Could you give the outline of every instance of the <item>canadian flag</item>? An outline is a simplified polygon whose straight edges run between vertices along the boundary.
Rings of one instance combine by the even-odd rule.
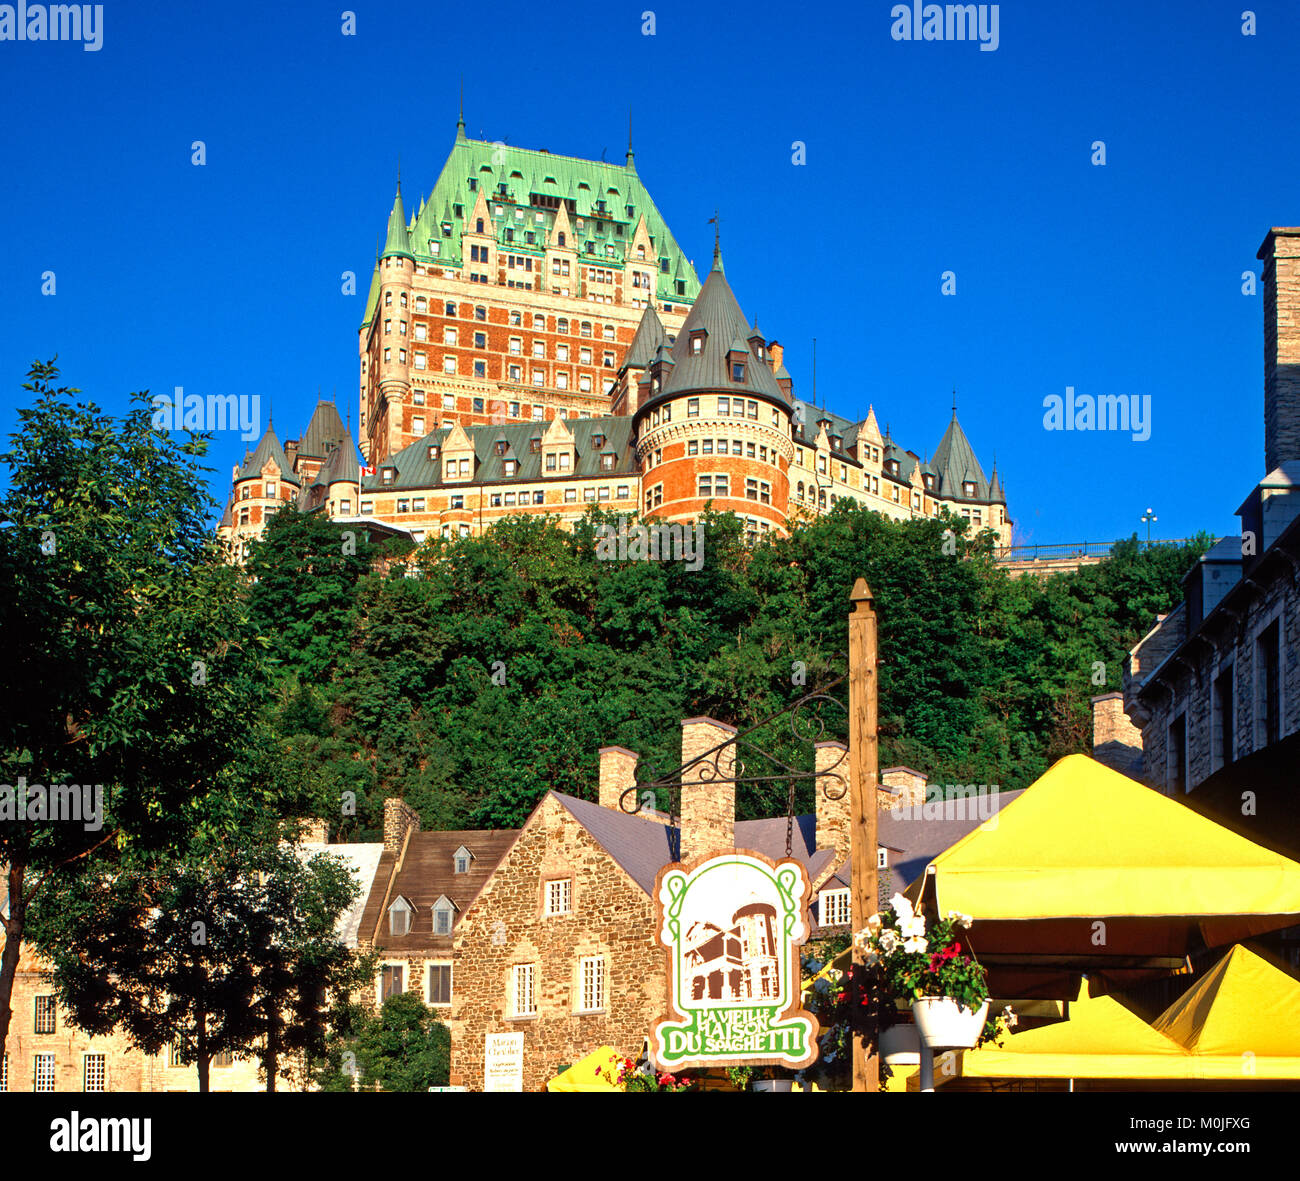
[[[362,476],[373,476],[375,472],[374,466],[369,466],[361,465],[359,470]]]

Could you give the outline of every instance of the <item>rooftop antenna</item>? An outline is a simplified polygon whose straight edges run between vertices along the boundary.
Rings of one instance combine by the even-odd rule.
[[[956,419],[957,404],[956,403],[956,395],[955,384],[952,391],[952,411],[953,419]]]
[[[460,77],[459,99],[458,120],[457,127],[458,135],[463,135],[464,131],[463,97],[464,87],[463,71]]]

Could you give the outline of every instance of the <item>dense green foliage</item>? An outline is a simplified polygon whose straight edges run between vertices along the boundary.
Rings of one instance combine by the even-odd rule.
[[[403,992],[387,998],[378,1011],[354,1005],[313,1074],[314,1083],[323,1091],[351,1091],[425,1092],[432,1086],[448,1086],[450,1066],[450,1032],[415,993]]]
[[[509,518],[481,537],[428,541],[415,555],[366,575],[350,564],[322,589],[293,593],[338,544],[337,525],[283,522],[253,549],[255,611],[273,645],[290,630],[311,641],[276,646],[283,673],[275,722],[320,814],[351,839],[378,834],[384,796],[403,795],[436,828],[518,825],[548,788],[594,799],[599,747],[616,743],[642,753],[642,779],[670,772],[680,760],[680,719],[705,714],[745,729],[846,671],[848,595],[856,577],[868,579],[879,618],[881,765],[905,764],[925,770],[933,782],[1025,787],[1062,754],[1089,748],[1089,697],[1121,686],[1125,652],[1179,596],[1178,580],[1210,539],[1185,548],[1142,549],[1135,538],[1118,545],[1109,561],[1046,579],[1010,577],[992,561],[990,535],[968,540],[964,522],[951,519],[897,522],[843,502],[829,515],[747,550],[734,516],[706,518],[703,568],[692,572],[681,562],[598,561],[594,530],[605,518],[595,511],[571,533],[536,518]],[[783,757],[807,760],[808,750],[783,721],[751,736],[756,744]],[[744,817],[784,813],[783,787],[745,787],[738,804]],[[795,804],[811,807],[810,787]],[[355,798],[355,815],[339,801]]]

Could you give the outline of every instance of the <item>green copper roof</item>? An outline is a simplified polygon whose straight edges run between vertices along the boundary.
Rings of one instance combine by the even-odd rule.
[[[273,429],[269,425],[251,456],[247,458],[236,477],[236,481],[257,478],[268,461],[273,462],[280,474],[280,478],[286,483],[299,487],[300,481],[293,473],[279,441]]]
[[[487,200],[494,233],[500,248],[521,253],[543,253],[553,225],[558,200],[572,201],[569,215],[572,227],[570,246],[600,265],[617,267],[640,260],[630,258],[632,238],[642,215],[653,247],[643,264],[655,274],[657,300],[692,303],[701,288],[698,279],[634,168],[465,138],[459,134],[420,215],[412,223],[406,246],[420,262],[436,260],[458,266],[462,263],[460,238],[480,192]],[[545,200],[534,205],[533,194],[540,194]],[[444,233],[443,222],[451,224],[450,236]],[[437,243],[437,256],[430,248],[430,241]],[[390,244],[394,225],[390,216]],[[666,273],[660,260],[668,259]],[[677,280],[684,284],[678,295]]]
[[[665,340],[665,331],[654,306],[650,305],[644,311],[636,333],[623,362],[623,368],[646,369],[660,346]]]
[[[394,203],[388,222],[387,236],[382,257],[399,256],[413,258],[399,183],[397,189]]]
[[[363,328],[367,327],[371,322],[378,303],[380,288],[380,274],[378,261],[374,267],[368,295],[365,312],[361,326]]]

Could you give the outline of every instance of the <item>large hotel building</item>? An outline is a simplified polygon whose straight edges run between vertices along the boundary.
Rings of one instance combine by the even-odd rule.
[[[449,157],[432,191],[408,217],[399,184],[359,330],[359,398],[356,443],[333,403],[320,402],[300,437],[282,446],[271,427],[237,468],[220,532],[238,559],[272,513],[286,506],[397,531],[414,539],[473,534],[508,514],[547,514],[570,524],[593,506],[668,522],[694,520],[706,506],[739,515],[751,539],[828,510],[844,497],[896,518],[938,515],[943,506],[1010,545],[1012,526],[997,469],[987,478],[954,414],[928,461],[881,432],[873,409],[856,423],[795,397],[781,346],[748,321],[728,283],[718,247],[703,284],[639,177],[631,150],[619,165],[466,138],[462,119]]]

